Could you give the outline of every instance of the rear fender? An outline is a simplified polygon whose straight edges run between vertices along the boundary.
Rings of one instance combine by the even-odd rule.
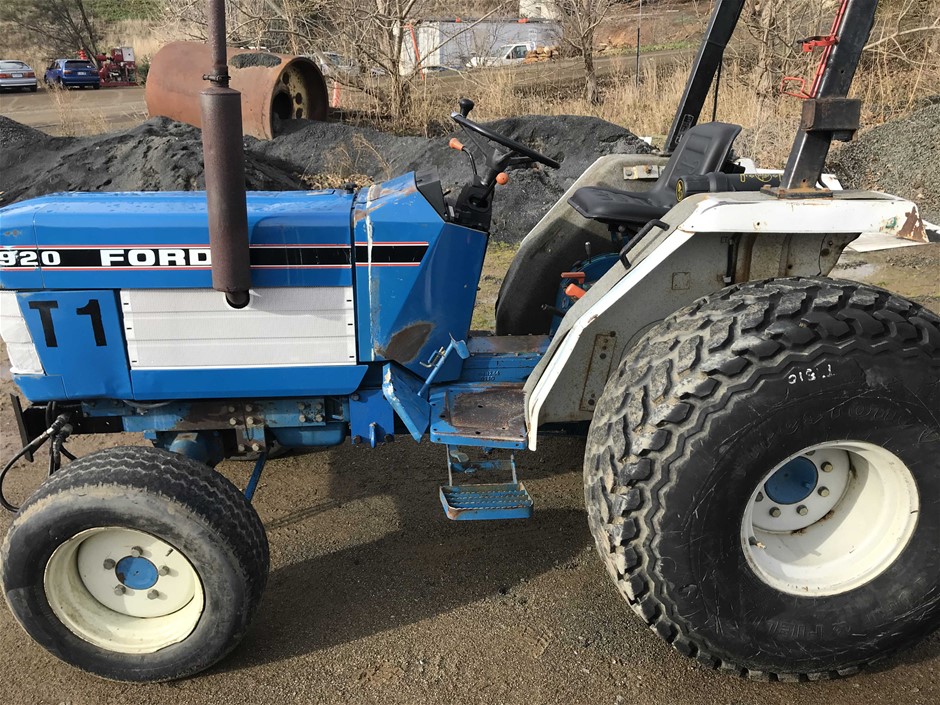
[[[764,193],[699,194],[682,201],[661,219],[669,226],[667,230],[653,229],[627,253],[631,267],[617,263],[568,311],[552,343],[526,382],[526,415],[530,449],[536,449],[539,424],[588,420],[608,378],[624,355],[649,328],[677,310],[710,293],[733,283],[774,277],[827,275],[851,241],[884,242],[894,246],[913,245],[928,241],[915,204],[893,196],[871,192],[842,191],[823,199],[779,199]]]

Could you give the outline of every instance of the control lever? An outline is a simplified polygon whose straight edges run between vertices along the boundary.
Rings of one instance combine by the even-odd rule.
[[[465,119],[473,109],[475,105],[474,101],[468,98],[463,97],[459,99],[458,104],[460,111],[460,113]]]

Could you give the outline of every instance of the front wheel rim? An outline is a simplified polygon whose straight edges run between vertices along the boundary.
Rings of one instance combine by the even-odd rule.
[[[844,593],[870,582],[889,568],[905,548],[916,528],[919,504],[917,487],[911,470],[895,454],[880,446],[862,441],[837,441],[810,446],[784,460],[765,475],[748,500],[741,525],[741,544],[748,563],[762,581],[782,592],[803,596],[826,596]]]
[[[189,560],[173,546],[145,532],[118,527],[100,527],[83,531],[61,544],[47,562],[44,574],[44,589],[50,607],[62,624],[78,637],[98,647],[120,653],[151,653],[186,639],[196,627],[204,608],[204,592],[199,577]]]

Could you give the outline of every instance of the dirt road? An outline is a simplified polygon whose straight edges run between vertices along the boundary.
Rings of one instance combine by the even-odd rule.
[[[538,454],[521,454],[519,471],[537,502],[532,521],[458,523],[445,520],[435,493],[444,475],[443,448],[402,438],[375,451],[348,446],[270,462],[254,501],[268,531],[273,568],[260,613],[245,642],[216,668],[188,681],[141,687],[102,681],[66,666],[34,645],[0,606],[0,690],[10,704],[241,703],[473,703],[698,705],[932,705],[940,700],[940,634],[876,669],[842,681],[796,684],[751,682],[707,670],[675,653],[635,619],[609,582],[595,554],[584,517],[580,474],[582,442],[576,439],[547,439]],[[940,311],[940,244],[846,257],[836,275],[886,285]],[[0,383],[0,454],[5,460],[17,446],[7,393],[15,389],[8,377]],[[10,488],[18,500],[43,478],[39,463],[12,474]],[[134,437],[75,438],[71,449],[81,454],[110,443],[140,442]],[[251,466],[229,462],[220,469],[238,485],[245,484]],[[10,517],[1,515],[0,531],[4,531]],[[9,369],[0,355],[0,370]]]
[[[139,123],[148,116],[144,97],[144,88],[140,88],[80,89],[58,93],[51,90],[41,90],[36,93],[5,93],[0,96],[0,114],[52,134],[87,134],[122,129]],[[75,127],[69,131],[69,122]]]

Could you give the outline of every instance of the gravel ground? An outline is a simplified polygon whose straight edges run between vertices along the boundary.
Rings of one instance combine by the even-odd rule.
[[[912,200],[920,206],[922,217],[935,224],[940,224],[940,102],[923,108],[903,118],[864,131],[854,140],[834,150],[828,165],[841,179],[844,187],[880,190]]]
[[[0,205],[57,191],[194,190],[204,188],[201,136],[199,129],[157,117],[129,130],[90,137],[52,137],[0,115],[0,145],[3,167],[0,172]],[[292,190],[332,185],[351,179],[359,182],[380,181],[410,170],[438,168],[444,188],[457,191],[471,176],[466,157],[447,147],[450,135],[432,139],[395,135],[339,123],[292,121],[284,134],[269,142],[246,138],[246,186],[251,190]],[[557,171],[541,167],[513,171],[509,184],[501,188],[494,209],[494,238],[517,243],[588,166],[601,155],[612,153],[647,153],[650,148],[630,132],[599,119],[579,116],[526,116],[487,123],[490,127],[545,153],[563,164]]]

